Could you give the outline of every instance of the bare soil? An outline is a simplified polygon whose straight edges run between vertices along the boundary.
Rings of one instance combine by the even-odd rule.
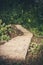
[[[11,26],[11,27],[13,31],[10,33],[9,34],[10,37],[13,38],[17,36],[19,36],[23,35],[23,32],[17,29],[18,28],[14,25]]]
[[[36,53],[31,53],[33,52],[29,51],[30,48],[31,50],[31,47],[28,49],[27,55],[26,58],[26,65],[43,65],[43,39],[42,37],[37,37],[33,36],[32,40],[30,45],[30,47],[32,43],[36,43],[35,44],[41,45],[41,43],[42,45],[42,49],[41,46],[40,47],[40,49],[39,50],[35,50]],[[37,51],[38,51],[38,52],[37,53]]]

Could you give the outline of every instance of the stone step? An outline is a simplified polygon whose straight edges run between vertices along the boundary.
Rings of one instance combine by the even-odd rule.
[[[25,34],[21,36],[18,36],[14,38],[2,45],[0,45],[0,58],[1,56],[5,59],[14,59],[15,61],[19,60],[17,61],[25,61],[26,56],[28,48],[29,48],[30,43],[33,36],[33,34],[24,28],[20,25],[15,25],[17,28],[18,29],[20,30]]]

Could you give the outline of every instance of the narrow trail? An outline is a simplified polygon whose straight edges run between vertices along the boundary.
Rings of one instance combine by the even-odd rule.
[[[22,31],[24,34],[22,36],[18,36],[10,40],[3,45],[0,45],[0,58],[1,56],[4,60],[6,59],[10,60],[9,59],[14,61],[15,62],[20,62],[24,61],[25,62],[27,51],[31,42],[31,40],[33,36],[33,34],[24,28],[20,25],[14,25],[16,26],[18,30]]]

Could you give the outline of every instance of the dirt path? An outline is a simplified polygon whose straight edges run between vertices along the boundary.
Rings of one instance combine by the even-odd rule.
[[[3,57],[3,59],[12,59],[13,60],[14,58],[14,61],[25,61],[26,56],[28,48],[29,48],[30,43],[33,36],[33,34],[32,33],[28,31],[20,25],[15,25],[17,28],[18,29],[20,30],[25,34],[21,36],[18,36],[5,43],[4,45],[0,45],[0,57]]]

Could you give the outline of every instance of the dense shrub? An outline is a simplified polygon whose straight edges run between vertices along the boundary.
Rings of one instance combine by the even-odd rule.
[[[0,6],[1,4],[0,11],[0,18],[2,19],[4,23],[9,24],[10,23],[21,24],[25,27],[29,29],[35,34],[37,34],[43,36],[43,1],[41,0],[29,0],[31,1],[27,0],[15,0],[17,1],[13,0],[5,0],[7,1],[3,0],[5,1],[1,0],[0,1]],[[2,5],[2,3],[3,3],[3,4]]]
[[[7,41],[11,38],[10,37],[8,34],[10,31],[11,33],[11,25],[5,25],[5,23],[2,23],[2,20],[0,20],[0,41],[4,41],[3,40]]]

